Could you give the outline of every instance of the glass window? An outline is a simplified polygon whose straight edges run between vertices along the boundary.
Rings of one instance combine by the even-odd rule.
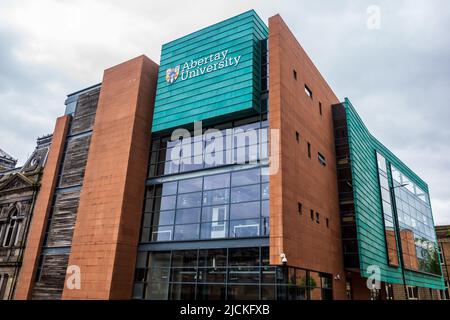
[[[173,283],[171,286],[171,292],[170,294],[171,300],[194,300],[195,298],[195,285],[179,283]]]
[[[260,198],[260,186],[259,184],[257,185],[253,185],[242,187],[236,187],[231,189],[231,201],[232,203],[245,202],[259,200]]]
[[[231,300],[258,300],[259,298],[259,286],[251,285],[232,285],[228,286],[228,299]]]
[[[210,239],[228,238],[228,230],[227,225],[228,227],[228,221],[214,221],[216,222],[202,223],[201,228],[201,239],[205,240]]]
[[[203,160],[201,156],[197,156],[195,157],[180,159],[180,167],[179,172],[185,172],[197,170],[202,169],[204,165]]]
[[[263,236],[269,236],[270,232],[270,220],[267,216],[267,218],[262,218],[261,221],[261,230],[260,235]]]
[[[226,268],[219,268],[215,267],[217,268],[200,268],[198,271],[198,284],[203,283],[224,283],[226,282],[227,270]]]
[[[196,299],[201,301],[204,300],[225,300],[226,294],[225,295],[226,292],[225,285],[221,285],[215,284],[213,285],[199,284],[197,286],[197,295]]]
[[[229,263],[228,261],[229,266],[259,266],[259,248],[255,247],[256,248],[230,248],[229,251]]]
[[[263,167],[265,168],[261,168],[261,181],[262,183],[269,182],[269,168],[267,167]]]
[[[174,240],[178,241],[187,240],[197,240],[199,237],[199,224],[191,224],[187,225],[177,225],[175,226],[174,235]]]
[[[228,172],[227,174],[223,174],[211,176],[208,176],[204,177],[204,190],[208,190],[225,188],[229,187],[230,183],[230,175]]]
[[[162,241],[170,241],[172,240],[173,226],[158,226],[152,228],[152,234],[151,241],[159,242]]]
[[[180,224],[199,223],[200,221],[201,208],[193,208],[191,209],[187,209],[177,210],[176,213],[176,224]]]
[[[199,253],[199,264],[198,262],[199,267],[217,268],[218,267],[226,267],[227,263],[227,249],[207,249],[205,250],[200,250]]]
[[[136,268],[145,268],[147,267],[148,259],[148,252],[138,252],[136,266]]]
[[[197,250],[185,250],[183,251],[174,251],[172,255],[172,267],[196,267],[197,265]]]
[[[228,282],[233,283],[259,283],[260,279],[260,274],[259,267],[230,267],[229,270],[228,278]]]
[[[261,215],[264,217],[269,217],[270,215],[270,205],[269,201],[262,201],[261,206]]]
[[[178,182],[167,182],[169,183],[164,183],[162,187],[162,195],[164,196],[173,195],[177,193],[177,186]]]
[[[190,193],[203,190],[202,189],[202,178],[194,178],[196,179],[183,180],[179,182],[179,188],[178,193]]]
[[[257,169],[247,170],[243,171],[233,172],[232,175],[231,185],[234,186],[246,185],[260,183],[260,170],[259,168]]]
[[[146,299],[151,300],[167,300],[168,297],[169,287],[170,284],[168,282],[165,282],[161,283],[152,283],[148,285],[147,284]]]
[[[270,192],[269,191],[269,183],[264,183],[266,184],[262,184],[261,189],[262,187],[262,199],[269,199]]]
[[[168,267],[166,268],[152,268],[148,269],[147,280],[150,283],[164,282],[168,282],[170,278],[170,268]]]
[[[194,193],[184,194],[179,195],[177,201],[177,208],[183,208],[200,207],[202,202],[202,194],[203,193],[199,192],[198,193]]]
[[[387,215],[392,217],[392,208],[391,204],[384,201],[382,202],[383,206],[383,212]]]
[[[169,252],[153,252],[149,254],[149,268],[169,268],[170,266],[170,261],[171,253]]]
[[[160,198],[161,202],[160,204],[160,208],[158,208],[158,206],[156,203],[155,208],[156,210],[160,209],[162,211],[165,210],[170,210],[175,208],[176,198],[176,196],[168,196]],[[155,200],[157,200],[156,198]]]
[[[151,240],[150,238],[149,240],[151,232],[151,228],[149,228],[143,227],[141,231],[141,236],[140,241],[143,242],[147,242]]]
[[[133,299],[142,299],[144,297],[144,293],[145,285],[144,283],[135,283],[133,289]]]
[[[151,227],[151,225],[152,221],[151,221],[153,214],[151,213],[144,213],[142,225],[142,227],[147,227],[145,228]],[[156,224],[158,224],[158,222],[156,219]]]
[[[382,175],[378,176],[380,177],[380,184],[382,188],[389,190],[389,186],[388,179]]]
[[[220,204],[227,204],[229,201],[229,189],[220,189],[216,190],[204,191],[203,196],[203,204],[204,206],[208,206]]]
[[[381,154],[377,153],[377,159],[378,165],[378,169],[384,172],[387,172],[386,160]]]
[[[216,221],[220,221],[227,220],[228,218],[228,206],[222,205],[224,206],[203,207],[202,216],[202,221],[205,222]]]
[[[175,211],[164,211],[160,212],[156,212],[153,214],[154,218],[153,224],[154,226],[163,225],[173,225],[174,223]]]
[[[154,241],[175,241],[205,239],[215,239],[233,237],[246,237],[253,233],[257,236],[269,234],[269,176],[261,177],[261,171],[267,171],[267,168],[256,168],[247,170],[161,183],[148,187],[147,191],[141,236],[143,242]],[[251,223],[255,226],[246,226],[241,223],[249,219],[256,219]],[[241,220],[233,223],[233,229],[230,228],[229,220]],[[266,219],[256,222],[263,215]]]
[[[230,237],[237,238],[253,237],[257,237],[260,236],[260,220],[258,219],[253,219],[249,220],[238,220],[230,221]]]
[[[382,199],[386,199],[386,201],[389,201],[390,199],[390,194],[388,190],[382,188],[381,190],[382,198]]]
[[[231,205],[230,214],[230,219],[233,220],[238,219],[255,218],[260,216],[260,202],[247,202],[249,203],[233,204]]]
[[[403,229],[400,231],[403,245],[403,257],[405,262],[405,266],[410,269],[435,274],[441,274],[437,256],[437,243],[434,234],[433,226],[434,224],[430,212],[431,210],[428,203],[422,200],[428,198],[427,194],[410,179],[399,170],[393,166],[391,166],[393,178],[396,182],[396,187],[394,190],[397,208],[397,213]]]

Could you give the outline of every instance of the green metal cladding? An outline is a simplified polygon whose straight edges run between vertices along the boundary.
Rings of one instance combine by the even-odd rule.
[[[253,112],[259,110],[260,92],[261,41],[268,38],[268,28],[256,13],[252,10],[170,42],[162,46],[161,60],[158,78],[157,93],[155,103],[152,132],[157,132],[191,124],[191,123],[234,114],[241,112]],[[169,69],[169,79],[165,78]]]
[[[381,200],[376,155],[376,151],[385,157],[387,161],[399,169],[428,194],[428,185],[412,171],[390,151],[375,138],[369,132],[349,100],[346,98],[344,104],[346,112],[353,187],[356,216],[356,223],[359,251],[361,275],[366,278],[371,275],[367,273],[367,268],[372,265],[378,265],[381,269],[381,281],[397,284],[403,284],[401,268],[392,267],[388,265]],[[424,287],[436,289],[444,289],[444,282],[442,277],[405,270],[405,276],[407,285]]]

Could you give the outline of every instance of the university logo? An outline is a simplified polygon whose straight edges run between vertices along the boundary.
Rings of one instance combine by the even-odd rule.
[[[176,81],[180,73],[180,66],[175,66],[177,67],[167,69],[166,72],[166,81],[170,84],[171,84]]]

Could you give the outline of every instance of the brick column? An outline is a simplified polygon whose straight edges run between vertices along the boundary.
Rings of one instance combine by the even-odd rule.
[[[72,244],[69,266],[79,266],[81,274],[81,289],[70,290],[65,286],[62,299],[131,299],[135,264],[145,188],[150,142],[150,134],[157,79],[158,65],[143,55],[105,71],[97,111],[86,169]]]
[[[15,295],[15,299],[21,300],[30,299],[33,288],[34,280],[38,264],[47,224],[48,215],[52,205],[52,201],[57,180],[60,162],[63,154],[66,137],[69,128],[70,116],[63,116],[57,119],[47,160],[43,173],[40,190],[35,205],[28,235],[26,248],[24,252],[23,262],[16,287]]]

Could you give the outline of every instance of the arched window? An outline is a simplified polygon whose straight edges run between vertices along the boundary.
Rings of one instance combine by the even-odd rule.
[[[2,226],[1,231],[1,235],[0,240],[2,240],[0,244],[4,247],[9,247],[17,245],[18,236],[21,226],[21,220],[20,222],[18,211],[16,207],[13,207],[10,212],[7,221]]]

